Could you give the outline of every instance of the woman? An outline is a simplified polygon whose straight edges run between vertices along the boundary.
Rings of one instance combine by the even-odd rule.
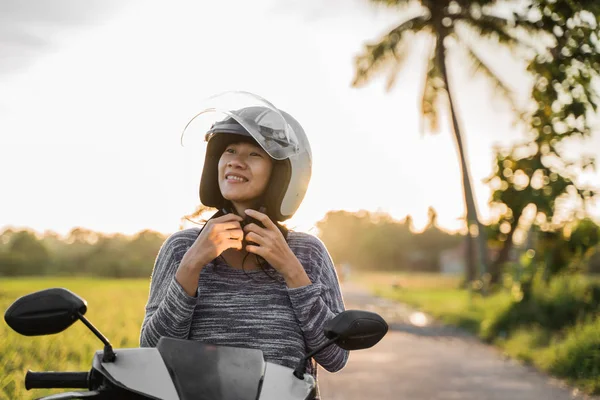
[[[319,239],[309,234],[287,230],[280,222],[291,217],[299,206],[306,191],[311,172],[311,150],[302,127],[294,118],[257,97],[254,105],[226,111],[227,118],[212,125],[206,135],[207,149],[200,185],[200,199],[203,204],[220,209],[201,229],[191,228],[173,234],[164,243],[155,262],[140,340],[141,347],[155,346],[161,336],[195,340],[213,344],[262,350],[267,361],[294,368],[306,354],[327,340],[323,333],[324,324],[345,309],[335,269],[328,251]],[[317,363],[330,372],[341,370],[347,362],[349,352],[333,345],[316,354],[307,364],[307,372],[316,377]]]

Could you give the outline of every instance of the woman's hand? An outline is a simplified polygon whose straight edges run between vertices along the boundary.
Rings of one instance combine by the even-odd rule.
[[[246,244],[246,250],[263,258],[280,273],[281,273],[289,287],[297,287],[309,285],[311,282],[304,269],[288,245],[284,237],[276,225],[268,216],[255,210],[247,209],[245,211],[247,215],[259,221],[263,224],[264,228],[252,223],[245,226],[244,229],[246,242],[252,242],[256,244]]]
[[[244,233],[241,227],[240,223],[243,219],[237,215],[232,213],[209,220],[204,227],[192,246],[188,249],[181,262],[180,265],[190,269],[199,271],[208,263],[217,257],[228,248],[241,249]]]
[[[243,219],[239,216],[235,214],[226,214],[226,215],[216,218],[210,220],[206,223],[201,232],[193,244],[187,251],[181,261],[175,276],[175,278],[189,296],[195,297],[197,291],[199,274],[204,266],[218,256],[224,251],[229,248],[242,249],[243,232],[240,223]]]

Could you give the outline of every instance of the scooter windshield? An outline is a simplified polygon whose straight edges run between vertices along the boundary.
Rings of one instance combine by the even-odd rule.
[[[279,110],[272,104],[266,100],[252,93],[240,91],[233,91],[223,93],[210,97],[201,104],[200,111],[186,124],[181,137],[181,144],[185,146],[201,138],[207,141],[214,134],[221,132],[227,133],[226,120],[233,119],[247,131],[272,158],[282,160],[298,154],[300,150],[299,141],[293,129]]]
[[[263,359],[263,353],[259,350],[217,346],[186,340],[175,339],[163,337],[158,341],[157,348],[169,371],[181,400],[212,400],[216,399],[229,400],[256,400],[260,389],[260,383],[265,370],[265,363]]]

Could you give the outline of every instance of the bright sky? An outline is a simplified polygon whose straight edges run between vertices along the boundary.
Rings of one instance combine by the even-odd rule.
[[[103,232],[133,233],[147,228],[169,233],[178,229],[180,217],[194,209],[200,170],[189,172],[189,165],[199,164],[178,144],[182,127],[197,111],[202,98],[227,90],[245,90],[259,94],[298,118],[310,138],[314,156],[313,175],[305,201],[289,225],[305,231],[332,209],[384,211],[399,219],[411,213],[417,229],[426,223],[428,206],[436,208],[440,226],[452,230],[460,228],[464,207],[455,145],[445,123],[440,134],[420,136],[418,102],[422,82],[424,46],[418,46],[392,92],[386,94],[382,78],[361,89],[352,89],[353,59],[366,41],[376,39],[399,18],[389,13],[371,11],[359,1],[347,3],[332,1],[325,6],[319,1],[291,1],[284,3],[273,0],[232,0],[215,2],[184,2],[132,1],[83,24],[62,26],[36,21],[29,27],[51,44],[45,51],[31,52],[31,61],[13,70],[0,72],[0,226],[30,227],[40,232],[48,229],[64,234],[77,225]],[[512,119],[505,106],[494,99],[484,80],[460,71],[462,60],[453,58],[451,65],[457,98],[479,210],[484,220],[488,217],[489,188],[480,181],[491,173],[493,143],[507,144],[524,136],[511,125]],[[513,88],[527,88],[527,79],[506,54],[495,50],[488,58]],[[580,147],[600,158],[600,134]],[[599,182],[598,173],[587,178]],[[600,217],[598,206],[592,212]]]

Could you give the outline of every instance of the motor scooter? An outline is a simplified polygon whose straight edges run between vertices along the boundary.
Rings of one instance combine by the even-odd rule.
[[[347,310],[337,315],[326,324],[324,333],[328,340],[324,344],[308,353],[294,369],[265,361],[261,350],[206,344],[202,342],[162,337],[155,348],[126,348],[114,349],[107,338],[84,316],[87,310],[87,301],[65,288],[50,288],[19,297],[5,312],[5,321],[17,333],[27,336],[49,335],[62,332],[79,319],[105,344],[103,350],[98,350],[93,356],[90,370],[79,372],[35,372],[28,370],[25,377],[25,389],[87,389],[83,391],[69,391],[38,398],[38,400],[78,399],[86,398],[101,399],[224,400],[309,400],[315,398],[316,384],[312,375],[305,373],[304,369],[307,360],[328,346],[335,345],[347,350],[354,350],[370,348],[380,341],[389,330],[385,320],[376,313],[358,310]]]

